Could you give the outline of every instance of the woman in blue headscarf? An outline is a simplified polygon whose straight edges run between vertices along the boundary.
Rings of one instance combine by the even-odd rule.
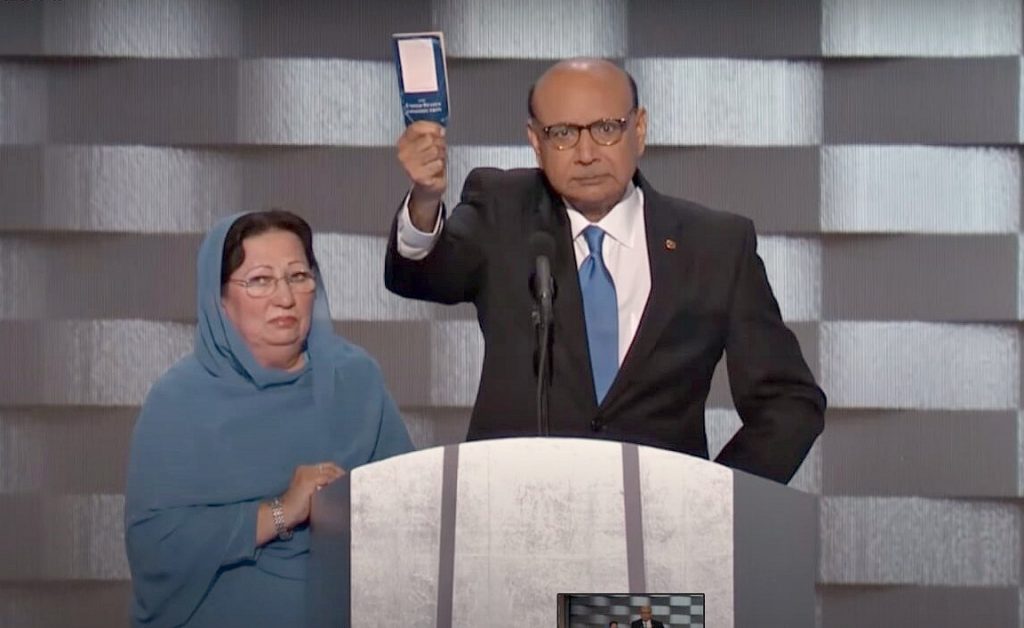
[[[133,579],[133,623],[138,626],[300,626],[305,624],[305,585],[310,542],[308,526],[311,497],[317,489],[338,479],[349,468],[412,450],[409,437],[375,362],[366,353],[334,334],[308,224],[293,214],[278,210],[232,217],[215,226],[202,243],[198,257],[198,321],[194,351],[153,384],[134,429],[128,476],[125,523],[127,551]]]

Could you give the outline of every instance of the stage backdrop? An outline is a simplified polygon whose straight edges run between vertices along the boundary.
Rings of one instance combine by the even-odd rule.
[[[831,401],[826,430],[793,485],[821,495],[819,609],[821,626],[1021,626],[1022,613],[1021,262],[1022,0],[560,0],[309,1],[253,0],[0,0],[0,405],[0,626],[125,626],[129,584],[122,542],[124,469],[133,418],[151,382],[192,345],[194,253],[201,234],[218,216],[274,206],[297,210],[313,222],[338,329],[378,357],[419,447],[462,440],[481,362],[481,340],[470,309],[435,307],[391,297],[381,285],[386,230],[406,186],[391,148],[401,129],[388,37],[394,32],[439,29],[447,35],[452,106],[449,137],[451,199],[471,166],[532,166],[524,135],[527,86],[553,59],[584,54],[619,59],[635,77],[651,123],[643,172],[659,190],[753,217],[780,304]],[[725,383],[718,381],[708,416],[716,450],[738,425]]]

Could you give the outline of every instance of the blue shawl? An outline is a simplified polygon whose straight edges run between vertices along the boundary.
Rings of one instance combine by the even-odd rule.
[[[345,469],[412,450],[408,434],[375,362],[364,351],[334,334],[322,281],[318,278],[304,368],[291,373],[260,366],[222,309],[220,284],[222,251],[227,232],[238,214],[218,223],[202,242],[197,262],[197,326],[194,351],[175,365],[151,387],[133,431],[125,505],[126,546],[133,579],[133,621],[140,626],[177,626],[186,622],[210,591],[222,569],[253,568],[285,578],[304,579],[310,541],[308,526],[300,526],[290,541],[274,540],[258,549],[255,545],[257,511],[260,503],[286,491],[296,465],[332,460]]]

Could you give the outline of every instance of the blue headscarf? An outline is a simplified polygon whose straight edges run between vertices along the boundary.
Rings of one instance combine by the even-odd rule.
[[[334,334],[322,280],[318,277],[304,366],[295,372],[262,367],[226,315],[221,302],[221,268],[225,236],[239,214],[218,223],[202,242],[197,261],[197,325],[194,352],[180,361],[153,385],[134,428],[126,494],[125,531],[134,592],[134,618],[136,625],[175,626],[186,622],[215,584],[218,574],[229,568],[254,568],[286,578],[305,578],[309,541],[308,528],[300,525],[291,541],[276,540],[255,549],[257,511],[260,503],[286,491],[296,466],[330,460],[347,469],[412,450],[407,431],[386,388],[378,366],[364,351]]]

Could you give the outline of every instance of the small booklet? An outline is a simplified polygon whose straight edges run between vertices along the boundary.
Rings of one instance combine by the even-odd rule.
[[[428,120],[447,126],[449,111],[447,84],[447,73],[443,34],[439,32],[427,32],[423,33],[399,33],[393,35],[394,53],[399,85],[400,97],[404,121],[408,125],[419,120]]]

